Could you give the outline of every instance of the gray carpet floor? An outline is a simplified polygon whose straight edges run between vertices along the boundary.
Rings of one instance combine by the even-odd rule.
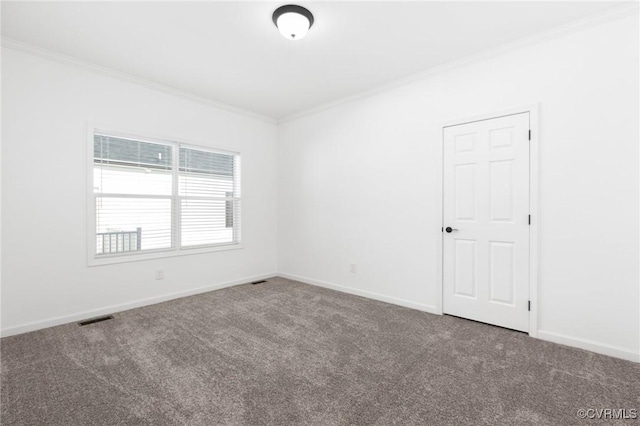
[[[264,425],[390,425],[394,424],[473,425],[544,425],[601,424],[598,420],[580,420],[576,414],[579,409],[617,408],[640,411],[640,364],[537,340],[517,332],[448,316],[438,316],[274,277],[261,285],[243,285],[115,314],[114,319],[82,327],[70,324],[1,339],[2,371],[1,420],[3,425]],[[625,420],[625,424],[640,424],[640,420]]]

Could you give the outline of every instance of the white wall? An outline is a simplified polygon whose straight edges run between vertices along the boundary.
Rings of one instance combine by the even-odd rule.
[[[69,321],[276,273],[433,312],[441,309],[437,262],[440,233],[439,177],[441,170],[441,123],[537,102],[540,106],[540,246],[538,324],[539,337],[636,360],[640,351],[639,185],[638,17],[626,17],[506,54],[474,62],[374,96],[347,103],[279,125],[241,115],[94,72],[5,48],[2,52],[2,335]],[[86,121],[228,149],[241,151],[243,168],[243,249],[95,267],[86,266]],[[155,269],[165,269],[165,280],[155,281]],[[349,273],[350,263],[356,263],[357,273]]]
[[[640,361],[639,286],[639,183],[638,168],[639,112],[638,16],[628,16],[427,77],[423,80],[286,122],[279,128],[279,273],[288,276],[435,312],[441,309],[437,260],[441,231],[438,177],[441,173],[441,123],[536,103],[540,105],[539,153],[540,179],[539,247],[538,337]],[[357,273],[349,273],[351,262],[356,263]]]
[[[277,130],[274,124],[152,89],[116,78],[7,48],[2,48],[2,108],[3,112],[2,143],[2,328],[4,335],[69,321],[195,291],[200,288],[242,282],[254,278],[274,275],[276,271]],[[243,212],[242,231],[244,249],[93,267],[87,267],[86,216],[87,121],[103,124],[116,130],[134,129],[145,135],[165,137],[241,152],[242,157]],[[164,269],[165,280],[155,280],[155,269]]]

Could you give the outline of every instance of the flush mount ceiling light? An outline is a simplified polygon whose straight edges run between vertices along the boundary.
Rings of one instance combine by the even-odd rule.
[[[315,21],[310,11],[303,7],[295,5],[284,5],[275,10],[272,17],[273,22],[284,37],[291,40],[298,40],[304,37]]]

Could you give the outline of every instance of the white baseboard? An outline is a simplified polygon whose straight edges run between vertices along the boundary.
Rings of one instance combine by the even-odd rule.
[[[441,314],[435,306],[427,305],[363,290],[350,288],[345,286],[291,274],[274,272],[215,284],[164,295],[106,307],[24,324],[6,328],[1,330],[0,335],[5,337],[83,320],[98,316],[120,312],[140,307],[147,306],[171,300],[216,290],[263,279],[279,276],[312,285],[385,302],[434,314]],[[627,349],[584,339],[576,338],[545,330],[537,330],[537,338],[542,340],[582,349],[635,362],[640,362],[640,354]]]
[[[6,328],[1,330],[0,335],[4,337],[28,332],[59,325],[80,321],[98,316],[110,314],[181,298],[250,282],[274,277],[278,275],[275,271],[272,273],[259,275],[205,286],[197,288],[134,301],[93,310],[67,315]]]
[[[351,288],[344,286],[308,278],[292,274],[284,273],[278,273],[278,276],[305,283],[346,293],[376,300],[418,310],[425,312],[439,315],[441,314],[435,306],[428,305],[410,301],[363,290]]]
[[[626,349],[583,339],[571,337],[552,332],[541,330],[537,330],[537,336],[531,336],[547,341],[587,350],[597,353],[636,362],[640,362],[640,354]],[[279,276],[308,284],[369,298],[418,310],[434,314],[441,314],[436,307],[396,298],[380,294],[352,288],[291,274],[280,272]]]
[[[634,352],[627,349],[600,343],[584,339],[576,338],[548,331],[538,330],[537,337],[542,340],[587,350],[597,353],[602,354],[635,362],[640,362],[640,353]]]

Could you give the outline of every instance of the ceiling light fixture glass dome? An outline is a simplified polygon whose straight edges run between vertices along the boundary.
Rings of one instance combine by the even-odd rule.
[[[315,21],[310,11],[303,7],[295,5],[286,5],[280,7],[274,11],[272,19],[277,28],[284,37],[291,40],[298,40],[304,37]]]

